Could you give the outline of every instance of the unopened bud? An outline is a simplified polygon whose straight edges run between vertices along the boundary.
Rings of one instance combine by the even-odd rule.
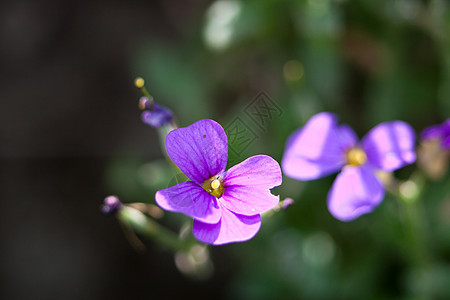
[[[141,116],[143,122],[155,128],[159,128],[168,124],[172,122],[173,118],[173,114],[172,111],[165,107],[156,103],[152,103],[152,108],[153,109],[144,111]]]
[[[117,196],[109,196],[105,198],[104,201],[103,205],[101,207],[101,212],[106,215],[110,215],[114,214],[119,211],[122,207],[122,204]]]
[[[283,200],[281,204],[281,208],[284,210],[285,210],[289,207],[294,204],[294,200],[291,198],[287,198]]]

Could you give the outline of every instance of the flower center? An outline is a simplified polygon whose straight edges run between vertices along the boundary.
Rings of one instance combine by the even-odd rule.
[[[219,177],[221,176],[213,176],[213,177],[205,181],[202,187],[210,194],[218,198],[222,196],[224,188],[223,184],[223,180]]]
[[[346,153],[346,159],[348,164],[352,166],[360,166],[364,164],[367,160],[367,157],[365,153],[362,149],[358,147],[356,147],[349,149]]]

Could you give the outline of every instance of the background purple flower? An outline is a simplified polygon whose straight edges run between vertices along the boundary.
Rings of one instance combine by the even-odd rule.
[[[147,124],[154,128],[159,128],[168,124],[172,122],[174,117],[172,111],[164,106],[157,103],[152,99],[148,98],[144,96],[139,99],[139,105],[142,110],[144,110],[141,115],[142,121]]]
[[[245,241],[252,238],[259,230],[261,222],[260,214],[273,208],[279,203],[279,197],[271,194],[270,189],[281,184],[282,178],[280,166],[275,160],[268,156],[262,155],[253,156],[225,171],[228,158],[228,140],[222,127],[216,121],[205,119],[197,122],[187,127],[174,130],[169,133],[166,140],[167,153],[174,162],[191,181],[180,183],[172,187],[158,191],[155,196],[157,204],[165,210],[184,213],[194,219],[193,234],[199,240],[206,243],[218,245],[233,242]]]
[[[313,116],[304,127],[293,133],[288,139],[282,163],[283,172],[290,177],[301,180],[310,180],[319,178],[343,170],[338,175],[328,195],[328,207],[331,214],[338,219],[344,221],[350,221],[363,214],[371,212],[382,200],[384,196],[384,188],[375,174],[376,170],[393,171],[416,160],[416,155],[414,151],[415,137],[412,128],[406,123],[399,121],[388,122],[380,124],[372,129],[359,143],[356,135],[352,129],[345,125],[338,125],[336,115],[324,112]]]
[[[450,118],[448,118],[441,124],[431,126],[424,129],[421,134],[421,139],[426,140],[438,140],[440,143],[441,148],[445,149],[450,150]]]
[[[105,198],[104,201],[103,205],[101,207],[101,212],[106,215],[109,215],[114,214],[119,211],[122,207],[122,204],[117,196],[109,196]]]

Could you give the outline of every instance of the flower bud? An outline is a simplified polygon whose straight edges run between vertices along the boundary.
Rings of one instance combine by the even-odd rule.
[[[154,102],[150,104],[152,106],[151,110],[146,110],[142,113],[141,117],[143,122],[155,128],[159,128],[166,125],[171,123],[173,119],[173,115],[172,111],[165,107]]]
[[[116,213],[122,208],[122,204],[117,196],[109,196],[104,199],[104,203],[101,207],[101,212],[105,215],[111,215]]]

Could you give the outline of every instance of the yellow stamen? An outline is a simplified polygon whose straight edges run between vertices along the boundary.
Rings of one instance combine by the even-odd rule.
[[[141,77],[137,77],[134,82],[135,86],[141,91],[142,95],[146,97],[150,103],[153,102],[153,99],[146,89],[145,86],[145,82],[143,78]],[[142,110],[141,106],[142,107],[140,102],[140,107]]]
[[[140,89],[144,87],[145,83],[144,79],[140,77],[137,77],[135,80],[135,86]]]
[[[212,181],[211,184],[212,189],[216,190],[217,189],[218,189],[220,185],[220,181],[217,179],[216,179]]]
[[[203,187],[208,193],[218,198],[222,196],[224,189],[223,183],[218,176],[215,176],[209,179],[204,182]]]
[[[347,151],[346,156],[347,163],[352,166],[358,166],[362,165],[367,161],[367,157],[365,153],[361,148],[355,147],[356,148],[351,148],[351,149]]]

